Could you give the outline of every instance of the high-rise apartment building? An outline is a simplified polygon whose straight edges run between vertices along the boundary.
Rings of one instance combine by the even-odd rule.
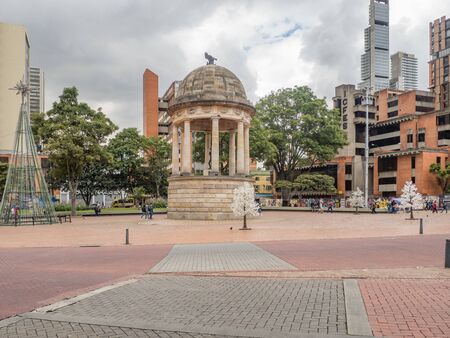
[[[13,151],[16,127],[18,120],[21,101],[21,96],[16,94],[16,92],[8,89],[15,86],[18,81],[23,80],[28,83],[29,79],[29,53],[30,47],[25,26],[0,23],[0,157],[8,156]]]
[[[450,20],[444,16],[429,24],[430,50],[431,59],[429,62],[429,87],[436,95],[436,109],[441,110],[447,110],[450,106],[450,86],[449,75],[450,53]]]
[[[364,53],[361,57],[361,82],[358,88],[372,88],[372,93],[389,87],[389,0],[370,0],[369,13],[369,27],[366,28],[364,34]]]
[[[402,52],[397,52],[391,56],[391,73],[390,88],[396,90],[401,90],[405,91],[414,90],[418,89],[418,61],[414,54],[410,54]]]
[[[35,67],[30,67],[30,83],[29,81],[30,89],[30,113],[37,113],[45,111],[45,88],[44,75],[43,71],[39,68]]]

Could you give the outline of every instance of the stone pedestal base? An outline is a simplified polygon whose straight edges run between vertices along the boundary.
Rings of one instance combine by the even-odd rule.
[[[173,176],[169,178],[168,197],[168,211],[167,216],[171,219],[213,220],[223,220],[236,219],[230,207],[233,199],[233,193],[236,188],[247,182],[253,184],[253,179],[245,177],[237,177],[221,176],[217,177],[205,176]]]

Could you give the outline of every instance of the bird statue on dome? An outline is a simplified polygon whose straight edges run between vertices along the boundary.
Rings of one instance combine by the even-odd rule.
[[[207,59],[207,65],[212,65],[216,64],[214,62],[218,60],[218,59],[214,57],[206,52],[204,54],[205,59]]]

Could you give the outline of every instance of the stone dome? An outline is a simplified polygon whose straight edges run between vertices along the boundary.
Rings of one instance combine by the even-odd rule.
[[[236,75],[226,68],[213,64],[209,64],[195,69],[186,76],[178,87],[176,97],[175,103],[179,104],[198,101],[218,101],[251,105],[247,98],[245,90],[241,82]]]

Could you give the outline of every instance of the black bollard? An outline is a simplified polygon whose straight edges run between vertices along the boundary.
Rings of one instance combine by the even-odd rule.
[[[448,239],[446,240],[445,257],[445,268],[450,268],[450,240]]]
[[[420,221],[419,234],[423,234],[423,218],[420,218],[419,221]]]
[[[126,229],[125,236],[125,244],[128,245],[129,245],[129,229]]]

